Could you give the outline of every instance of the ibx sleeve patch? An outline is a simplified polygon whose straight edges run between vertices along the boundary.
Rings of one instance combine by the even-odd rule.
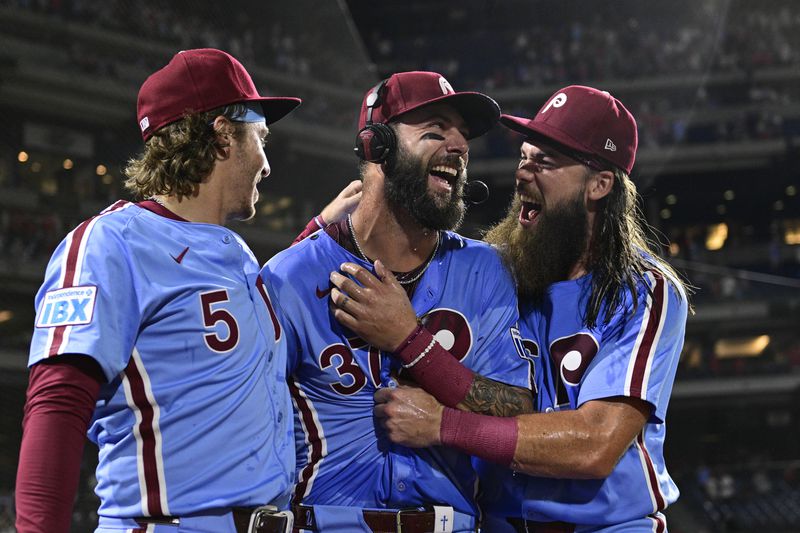
[[[97,290],[96,286],[76,286],[48,291],[43,298],[37,313],[37,320],[36,327],[45,328],[60,326],[69,326],[87,324],[92,321]]]

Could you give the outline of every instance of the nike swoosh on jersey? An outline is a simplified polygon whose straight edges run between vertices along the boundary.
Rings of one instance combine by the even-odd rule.
[[[318,286],[316,289],[316,296],[320,299],[324,298],[326,296],[330,293],[332,289],[330,288],[329,288],[325,290],[321,290]]]
[[[189,251],[189,247],[187,246],[176,258],[174,255],[173,257],[171,253],[170,256],[176,263],[181,264],[182,261],[187,252]]]

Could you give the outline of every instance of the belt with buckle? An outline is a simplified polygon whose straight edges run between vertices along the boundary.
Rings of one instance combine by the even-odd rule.
[[[385,511],[364,509],[362,513],[364,520],[373,533],[429,533],[434,531],[435,521],[435,512],[415,509],[409,510]],[[311,531],[318,531],[317,529],[313,506],[300,504],[292,507],[295,520],[294,526],[296,531],[300,529]]]
[[[235,507],[230,510],[233,520],[236,533],[291,533],[293,520],[290,512],[281,512],[274,506],[267,505],[258,507]],[[181,519],[177,517],[165,516],[158,516],[154,517],[139,517],[134,520],[143,527],[149,524],[180,526]]]
[[[576,525],[564,522],[538,522],[530,520],[526,520],[521,518],[507,518],[508,523],[512,525],[518,533],[574,533]]]

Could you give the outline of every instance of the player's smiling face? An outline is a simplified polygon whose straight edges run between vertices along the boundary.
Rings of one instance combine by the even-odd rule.
[[[231,143],[232,155],[234,166],[229,185],[230,198],[229,219],[244,220],[252,218],[255,214],[255,205],[259,198],[257,184],[269,175],[271,170],[265,152],[265,144],[269,131],[264,121],[254,123],[243,123],[239,126],[244,129],[241,136],[233,136]]]
[[[468,146],[466,138],[468,131],[461,115],[448,104],[432,104],[403,115],[397,123],[398,142],[404,145],[409,153],[419,158],[424,165],[427,175],[428,187],[432,195],[445,199],[453,196],[459,182],[465,180],[465,171],[468,160]]]
[[[582,201],[587,177],[591,171],[581,163],[544,144],[535,145],[525,141],[520,148],[520,160],[515,174],[516,190],[521,206],[518,217],[519,224],[526,229],[535,228],[541,215],[546,214],[548,207],[552,208],[567,202]]]
[[[444,104],[433,104],[405,114],[394,126],[398,139],[398,148],[386,162],[386,194],[390,203],[406,209],[422,226],[433,229],[451,229],[457,227],[463,218],[465,207],[462,199],[463,189],[466,179],[466,167],[468,159],[467,131],[463,118],[451,106]]]

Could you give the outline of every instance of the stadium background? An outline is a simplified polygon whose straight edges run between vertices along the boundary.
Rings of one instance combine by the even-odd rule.
[[[262,185],[257,218],[236,226],[262,261],[287,245],[308,220],[357,172],[352,142],[361,95],[389,72],[414,69],[439,70],[460,90],[482,90],[496,98],[506,112],[532,115],[555,89],[576,82],[609,90],[626,103],[639,120],[640,148],[634,173],[649,221],[663,235],[665,255],[698,287],[668,418],[667,462],[683,496],[667,513],[672,532],[800,531],[800,23],[800,4],[792,0],[618,0],[605,2],[566,0],[389,0],[381,2],[363,0],[268,2],[233,0],[224,3],[154,0],[0,0],[0,435],[0,532],[13,531],[13,493],[27,373],[25,367],[34,314],[32,300],[53,247],[74,225],[124,195],[120,167],[141,145],[135,118],[136,93],[141,82],[180,49],[209,46],[225,49],[242,60],[263,92],[304,97],[305,103],[294,115],[276,125],[267,152],[274,172]],[[470,175],[491,185],[490,200],[470,209],[463,232],[474,237],[501,215],[510,196],[519,139],[499,128],[473,143]],[[91,531],[94,523],[93,446],[88,445],[72,531]]]

